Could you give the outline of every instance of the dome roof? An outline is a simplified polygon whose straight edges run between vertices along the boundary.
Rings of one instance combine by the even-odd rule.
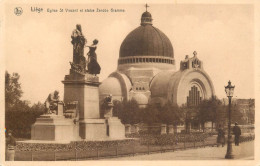
[[[150,13],[145,11],[142,15],[141,22],[141,26],[138,27],[128,34],[127,36],[122,43],[120,49],[120,58],[122,58],[130,56],[161,56],[165,57],[174,58],[173,52],[173,48],[171,43],[167,36],[157,28],[152,25],[152,18]]]
[[[112,94],[113,98],[113,100],[118,100],[120,101],[124,99],[128,100],[129,92],[129,91],[132,86],[131,82],[130,81],[127,76],[119,72],[114,72],[110,74],[109,77],[102,81],[102,82],[99,87],[99,98],[101,102],[102,102],[104,98],[108,96],[110,94]]]
[[[140,105],[147,105],[148,103],[148,99],[144,94],[140,93],[135,93],[132,98],[134,100]]]
[[[105,79],[99,87],[99,89],[100,95],[104,95],[106,96],[110,94],[112,94],[114,96],[122,96],[122,91],[120,83],[118,79],[113,77],[107,77],[109,78]]]
[[[146,11],[146,13],[145,11],[142,15],[142,17],[152,17],[150,13]]]

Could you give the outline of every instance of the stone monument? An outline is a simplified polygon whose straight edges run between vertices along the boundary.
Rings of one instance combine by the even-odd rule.
[[[73,32],[71,36],[72,40],[71,42],[73,46],[73,61],[70,63],[71,67],[69,75],[66,75],[64,80],[62,82],[64,85],[64,102],[57,101],[57,106],[56,111],[50,113],[48,112],[38,118],[35,124],[32,125],[31,140],[44,140],[57,141],[64,140],[68,141],[83,140],[95,140],[118,139],[125,139],[125,127],[117,117],[112,117],[113,104],[112,103],[112,96],[108,96],[108,98],[106,107],[107,109],[103,119],[100,117],[99,98],[99,86],[100,84],[98,75],[101,69],[97,61],[97,56],[95,52],[98,40],[94,40],[92,46],[84,46],[87,42],[82,32],[81,25],[78,24]],[[89,47],[88,58],[88,62],[84,55],[84,47]]]
[[[96,140],[108,138],[117,138],[114,129],[119,123],[122,125],[119,119],[112,118],[112,114],[104,119],[100,119],[99,96],[99,87],[100,83],[97,74],[99,74],[101,69],[97,61],[97,56],[95,52],[97,46],[98,40],[94,40],[92,46],[85,46],[89,48],[88,57],[89,61],[86,61],[86,58],[79,58],[84,52],[85,43],[81,41],[76,39],[80,37],[82,41],[87,41],[84,37],[82,33],[80,28],[80,33],[77,29],[73,31],[72,39],[73,49],[73,61],[71,64],[70,74],[65,76],[65,78],[63,82],[64,86],[64,103],[72,102],[77,101],[79,105],[79,136],[83,139],[92,140]],[[124,138],[124,131],[120,130],[123,134],[118,134],[118,138]],[[74,61],[74,59],[81,59],[78,61]],[[87,65],[88,69],[84,69]],[[77,25],[77,28],[82,26]],[[112,107],[114,106],[110,107],[112,113]],[[118,121],[117,125],[114,124]],[[88,64],[86,65],[80,65],[82,64]]]
[[[46,113],[35,120],[37,121],[32,125],[31,130],[31,140],[36,140],[55,141],[69,141],[78,140],[78,127],[75,123],[74,124],[72,119],[65,118],[63,115],[64,106],[63,102],[58,102],[58,107],[56,112],[54,113]]]

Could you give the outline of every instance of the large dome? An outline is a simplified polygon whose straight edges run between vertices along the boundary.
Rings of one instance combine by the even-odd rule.
[[[128,34],[121,45],[120,50],[120,57],[139,56],[161,56],[174,58],[173,52],[173,48],[171,43],[167,36],[162,32],[158,29],[151,25],[142,25],[137,28]]]
[[[146,11],[142,14],[141,21],[141,25],[128,34],[122,43],[120,49],[119,57],[118,62],[118,70],[122,71],[126,70],[131,67],[140,68],[157,68],[162,70],[175,69],[175,64],[173,48],[171,43],[167,36],[162,32],[158,29],[152,25],[152,17],[150,13]]]
[[[173,52],[173,48],[171,43],[167,36],[157,28],[152,25],[152,17],[150,13],[145,11],[142,15],[141,20],[141,26],[138,27],[128,34],[127,36],[122,43],[120,49],[120,57],[139,56],[160,56],[173,58],[174,57]]]

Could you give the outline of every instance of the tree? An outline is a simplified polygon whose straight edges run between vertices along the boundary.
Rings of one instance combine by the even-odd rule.
[[[146,124],[150,125],[154,123],[159,123],[160,121],[160,113],[159,109],[161,109],[155,104],[148,104],[148,106],[147,107],[142,109],[142,122],[146,123]]]
[[[168,103],[164,105],[161,109],[160,113],[160,117],[161,123],[165,123],[169,125],[170,124],[175,124],[175,125],[181,122],[183,118],[183,113],[181,109],[176,105],[172,105],[171,103]]]
[[[6,111],[8,111],[17,104],[21,104],[21,100],[20,99],[22,95],[23,91],[21,89],[21,84],[19,83],[20,75],[18,73],[14,73],[11,75],[10,75],[7,70],[5,73],[5,95]]]
[[[40,115],[44,113],[44,104],[43,104],[39,102],[30,107],[29,105],[29,101],[23,100],[21,100],[22,94],[21,84],[19,83],[19,79],[20,77],[18,73],[14,73],[11,75],[6,70],[5,75],[5,106],[6,104],[5,111],[5,126],[7,130],[13,130],[13,134],[17,137],[23,137],[30,138],[31,126],[36,120]]]
[[[122,103],[118,102],[117,103],[114,107],[114,112],[117,112],[119,120],[120,118],[122,122],[124,124],[134,124],[139,123],[141,122],[140,109],[138,104],[135,100],[125,101],[125,99]]]
[[[208,121],[211,121],[212,123],[212,129],[213,127],[213,123],[216,123],[217,118],[217,112],[222,108],[222,104],[220,100],[215,97],[211,97],[213,98],[207,100],[207,99],[202,101],[198,106],[198,119],[200,123],[203,127],[203,131],[204,129],[204,123]]]

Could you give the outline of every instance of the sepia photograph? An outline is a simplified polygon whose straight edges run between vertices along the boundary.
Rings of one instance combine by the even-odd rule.
[[[181,162],[189,161],[190,165],[196,165],[196,161],[206,162],[210,165],[220,161],[229,165],[239,165],[243,162],[259,166],[255,137],[257,93],[256,46],[256,3],[187,3],[169,2],[165,3],[144,1],[133,3],[127,2],[108,3],[74,2],[64,3],[10,2],[6,1],[1,4],[4,10],[1,19],[3,57],[1,57],[1,72],[3,80],[3,110],[1,114],[1,148],[1,165],[23,164],[19,161],[27,161],[26,163],[37,165],[37,161],[70,162],[74,165],[80,162],[94,161],[98,163],[104,161],[111,163],[118,161],[122,164],[132,161],[152,162],[156,161]]]

